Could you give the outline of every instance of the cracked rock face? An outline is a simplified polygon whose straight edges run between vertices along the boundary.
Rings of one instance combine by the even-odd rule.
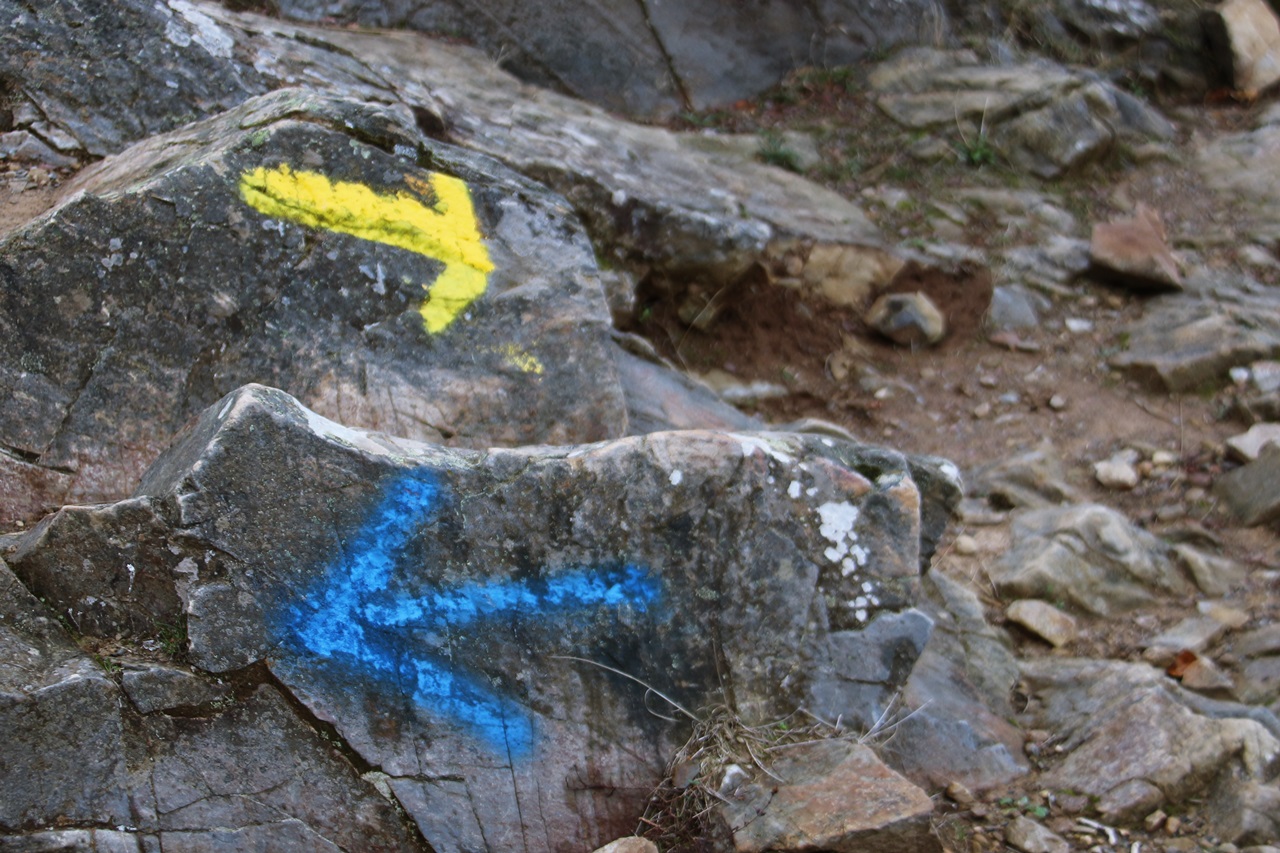
[[[483,14],[460,0],[402,0],[398,2],[350,2],[346,0],[284,0],[275,6],[286,19],[314,22],[326,16],[376,27],[404,27],[426,31],[459,33],[483,47],[521,77],[562,90],[615,111],[639,117],[660,117],[684,109],[702,109],[754,95],[779,82],[790,69],[807,64],[825,67],[849,64],[899,44],[933,43],[950,30],[943,4],[928,0],[865,3],[836,0],[808,3],[771,0],[746,7],[721,0],[694,0],[682,3],[564,0],[532,4],[508,1],[486,3]]]
[[[63,204],[0,240],[0,392],[9,402],[0,414],[1,478],[9,495],[0,515],[18,519],[50,506],[121,498],[179,428],[206,406],[245,381],[268,381],[295,394],[317,411],[351,425],[465,445],[597,440],[625,433],[626,416],[608,337],[609,321],[590,244],[561,200],[484,158],[424,139],[398,114],[373,106],[288,90],[254,99],[229,113],[138,145],[81,173]]]
[[[236,694],[263,713],[283,713],[270,682],[301,702],[300,720],[331,725],[355,764],[401,806],[434,850],[588,849],[632,830],[669,753],[688,732],[679,720],[725,702],[746,720],[767,721],[804,709],[870,727],[892,701],[929,636],[931,620],[915,609],[920,559],[920,493],[903,457],[829,438],[776,433],[683,432],[568,448],[474,451],[444,448],[341,427],[273,389],[249,385],[216,404],[149,470],[135,499],[73,522],[59,514],[8,547],[14,570],[71,621],[106,636],[173,619],[174,599],[189,629],[189,660],[203,671],[268,685]],[[162,668],[125,684],[151,709],[203,700],[182,676]],[[75,577],[118,604],[87,617]],[[77,560],[74,531],[80,531],[82,572],[49,585],[51,566]],[[227,826],[240,826],[240,806],[227,803]]]

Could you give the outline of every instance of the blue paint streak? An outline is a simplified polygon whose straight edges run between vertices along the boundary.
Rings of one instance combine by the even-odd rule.
[[[429,522],[440,495],[436,481],[429,472],[416,472],[394,479],[340,558],[329,566],[309,601],[288,608],[289,630],[305,650],[334,664],[410,689],[415,702],[462,723],[497,751],[505,750],[513,760],[530,753],[535,735],[528,712],[517,703],[494,692],[482,679],[453,671],[451,663],[435,654],[402,648],[413,635],[402,629],[448,630],[472,626],[477,620],[545,616],[565,611],[630,606],[642,612],[661,598],[662,585],[639,566],[629,565],[616,569],[573,569],[545,578],[480,582],[467,581],[448,589],[428,588],[419,593],[393,597],[392,582],[401,576],[397,563],[422,527]]]

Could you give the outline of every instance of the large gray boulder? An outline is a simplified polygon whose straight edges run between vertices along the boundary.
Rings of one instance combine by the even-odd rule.
[[[869,728],[887,711],[928,639],[931,620],[915,609],[921,558],[921,496],[906,458],[827,437],[774,433],[668,432],[580,447],[476,451],[440,447],[339,426],[277,390],[249,385],[210,407],[147,473],[134,499],[111,506],[64,509],[6,547],[13,570],[87,637],[123,637],[126,650],[159,635],[162,625],[185,624],[188,660],[200,671],[247,685],[277,684],[305,707],[300,719],[330,732],[439,851],[588,849],[630,831],[688,723],[721,704],[753,726],[804,709],[820,717]],[[232,802],[210,804],[201,820],[239,833],[252,819]],[[173,690],[175,706],[199,700],[182,677],[160,670],[147,680]],[[278,713],[260,688],[252,714]]]
[[[864,3],[834,0],[806,4],[795,0],[767,0],[746,6],[722,0],[698,0],[683,3],[565,0],[550,3],[490,2],[481,10],[461,0],[282,0],[274,5],[284,17],[305,22],[336,20],[378,27],[405,27],[431,32],[450,32],[472,40],[518,75],[634,117],[659,117],[684,109],[701,109],[754,95],[779,82],[787,72],[801,65],[847,65],[899,44],[935,43],[950,32],[943,5],[934,0]]]
[[[69,0],[37,4],[0,0],[0,19],[7,23],[0,31],[0,79],[5,80],[5,106],[12,110],[16,125],[57,149],[100,157],[117,151],[134,141],[222,111],[270,88],[257,71],[233,57],[234,41],[194,4],[185,1],[157,2],[150,0]]]
[[[285,90],[257,98],[230,112],[137,145],[82,172],[53,211],[0,238],[0,391],[9,402],[0,415],[4,518],[27,517],[44,507],[122,498],[177,430],[205,407],[245,381],[269,381],[297,395],[318,412],[348,424],[470,446],[594,440],[625,435],[627,420],[609,336],[610,323],[591,245],[562,200],[486,158],[424,138],[399,112],[297,90]]]

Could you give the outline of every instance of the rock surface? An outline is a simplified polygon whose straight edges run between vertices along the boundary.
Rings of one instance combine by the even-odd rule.
[[[409,0],[405,2],[351,2],[347,0],[284,0],[275,6],[282,15],[306,22],[330,17],[376,27],[404,27],[457,33],[476,42],[521,76],[558,87],[578,97],[633,116],[648,117],[723,104],[754,95],[778,82],[786,72],[802,64],[844,65],[899,44],[928,42],[944,37],[949,29],[944,5],[931,0],[869,5],[840,0],[809,4],[769,2],[747,10],[733,5],[706,0],[684,3],[561,0],[532,9],[515,2],[491,3],[481,15],[461,0]]]
[[[483,158],[436,143],[378,107],[285,90],[249,102],[230,113],[144,143],[83,172],[60,207],[0,240],[1,324],[7,333],[0,349],[0,383],[12,402],[0,417],[7,483],[49,506],[121,498],[178,429],[205,406],[245,381],[266,379],[298,395],[321,413],[347,424],[472,446],[615,437],[626,433],[626,421],[592,249],[562,201]],[[5,507],[9,519],[26,507]]]
[[[1168,245],[1164,226],[1158,212],[1141,203],[1132,218],[1096,224],[1093,229],[1090,250],[1093,274],[1140,289],[1181,289],[1182,281],[1177,262]]]
[[[845,741],[831,740],[790,748],[771,770],[781,782],[768,778],[739,786],[718,810],[733,834],[734,849],[743,853],[763,853],[774,850],[828,850],[834,853],[899,850],[934,851],[942,849],[928,827],[933,805],[925,793],[885,766],[868,746]]]
[[[1229,71],[1229,85],[1243,94],[1254,97],[1280,80],[1280,21],[1273,7],[1263,0],[1225,0],[1206,15],[1206,34],[1215,50],[1218,63]]]
[[[932,622],[912,607],[919,580],[921,495],[903,458],[830,439],[783,434],[669,433],[579,448],[467,452],[352,430],[322,418],[280,392],[251,385],[211,407],[147,473],[137,498],[116,506],[61,513],[8,548],[16,568],[72,621],[88,599],[109,601],[81,630],[102,635],[139,632],[140,623],[186,619],[190,660],[203,671],[226,675],[265,669],[318,719],[331,722],[348,750],[385,775],[385,786],[435,849],[591,847],[634,826],[677,728],[645,710],[646,684],[679,709],[700,709],[731,685],[736,712],[757,722],[782,717],[799,707],[868,728],[884,715],[927,640]],[[83,554],[89,588],[41,581],[66,549]],[[123,567],[110,542],[131,542],[135,559]],[[87,538],[75,536],[77,514],[92,517]],[[586,717],[562,714],[570,706],[596,709]],[[565,783],[579,792],[568,801],[560,793]],[[138,536],[140,516],[155,535]]]
[[[1259,722],[1238,717],[1212,718],[1196,712],[1194,704],[1158,670],[1134,664],[1063,659],[1049,659],[1023,663],[1023,678],[1033,702],[1029,714],[1035,723],[1058,731],[1066,758],[1046,775],[1046,783],[1098,797],[1097,809],[1108,820],[1143,818],[1164,803],[1178,800],[1193,791],[1211,791],[1230,775],[1252,779],[1268,778],[1280,753],[1280,741]]]
[[[1052,179],[1102,157],[1119,139],[1170,138],[1173,127],[1155,111],[1103,81],[1048,63],[996,66],[982,64],[973,52],[920,49],[903,52],[871,73],[870,83],[879,94],[879,105],[895,120],[910,128],[957,128],[959,156],[976,165],[1003,157],[1017,170]]]

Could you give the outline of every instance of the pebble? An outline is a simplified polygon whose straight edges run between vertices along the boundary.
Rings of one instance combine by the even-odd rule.
[[[967,807],[974,804],[975,798],[971,791],[964,785],[957,781],[953,781],[945,788],[945,793],[949,799],[961,806]]]
[[[1055,394],[1049,399],[1048,403],[1049,407],[1055,411],[1063,411],[1067,406],[1067,402],[1066,398],[1059,394]]]
[[[1115,460],[1108,460],[1094,464],[1094,477],[1105,488],[1116,490],[1131,490],[1139,484],[1139,475],[1136,469],[1130,464]]]
[[[1169,816],[1163,811],[1158,809],[1147,816],[1143,822],[1144,828],[1149,832],[1153,832],[1163,826]]]
[[[1069,643],[1076,637],[1078,630],[1076,621],[1074,617],[1045,602],[1033,599],[1023,599],[1012,602],[1006,610],[1006,617],[1011,621],[1017,623],[1057,648]]]
[[[976,540],[972,536],[965,534],[958,535],[954,543],[954,549],[957,554],[964,556],[970,556],[975,555],[978,551],[978,545]]]
[[[1067,329],[1071,332],[1077,334],[1082,334],[1094,331],[1094,325],[1091,321],[1080,318],[1066,318],[1064,322]]]
[[[988,403],[984,402],[975,407],[972,411],[973,417],[977,419],[982,419],[987,417],[991,414],[992,406]]]

